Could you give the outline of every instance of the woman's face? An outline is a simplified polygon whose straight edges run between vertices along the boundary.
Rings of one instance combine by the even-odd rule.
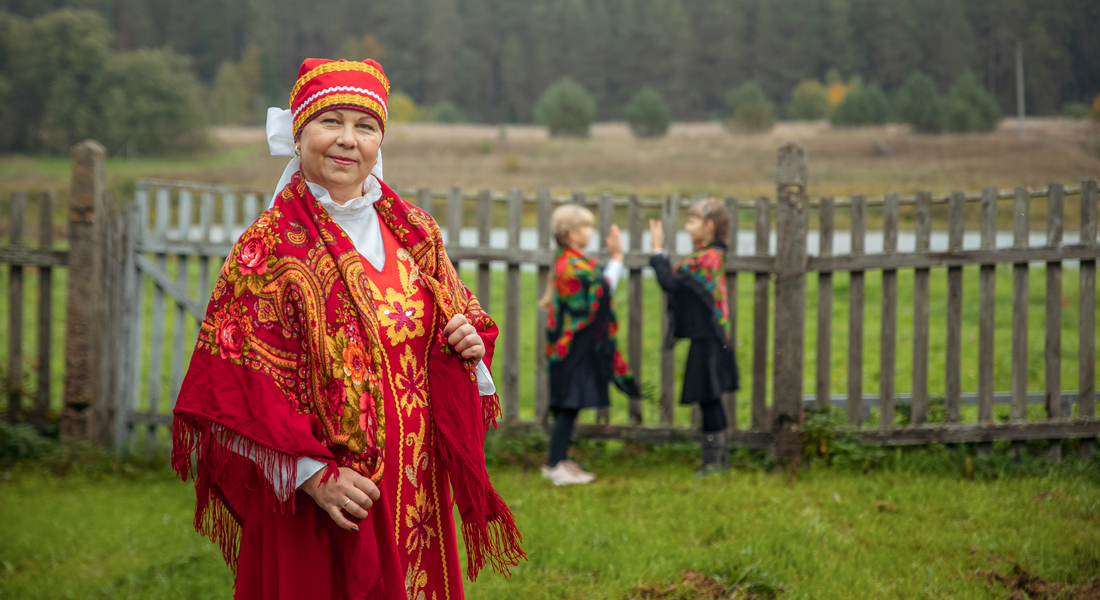
[[[587,224],[570,231],[569,234],[570,246],[575,249],[582,250],[587,246],[594,232],[594,228],[590,225]]]
[[[351,109],[334,109],[320,114],[305,125],[301,133],[299,145],[303,171],[307,181],[324,186],[337,202],[349,200],[362,194],[362,185],[371,172],[376,163],[383,134],[378,122],[374,117],[362,111]]]

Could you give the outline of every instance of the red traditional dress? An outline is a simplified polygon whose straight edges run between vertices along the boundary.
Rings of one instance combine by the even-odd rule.
[[[175,411],[173,466],[182,477],[195,476],[197,499],[195,528],[219,544],[236,575],[236,598],[370,598],[439,600],[463,597],[450,485],[462,519],[471,580],[486,562],[503,571],[523,557],[512,515],[490,484],[484,468],[483,439],[486,428],[500,412],[495,397],[479,396],[473,365],[455,354],[441,334],[443,326],[457,313],[464,313],[484,339],[489,364],[497,329],[458,278],[443,248],[438,227],[428,214],[402,201],[384,183],[377,209],[387,257],[381,272],[364,260],[296,174],[267,212],[241,237],[221,271]],[[297,465],[304,456],[327,464],[326,477],[338,474],[337,467],[350,467],[377,482],[382,495],[356,533],[341,530],[304,491],[295,491]]]

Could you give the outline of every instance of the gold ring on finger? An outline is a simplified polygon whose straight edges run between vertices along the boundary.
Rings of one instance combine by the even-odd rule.
[[[342,508],[346,508],[346,507],[351,501],[351,499],[349,497],[342,506]]]

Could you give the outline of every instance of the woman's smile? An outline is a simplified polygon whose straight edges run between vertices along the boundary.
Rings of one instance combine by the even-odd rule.
[[[334,156],[329,157],[339,165],[344,166],[349,166],[354,165],[357,161],[348,157]]]

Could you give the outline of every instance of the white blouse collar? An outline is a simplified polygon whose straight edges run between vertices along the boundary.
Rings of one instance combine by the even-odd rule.
[[[353,199],[341,205],[333,200],[325,187],[308,181],[306,183],[310,191],[322,206],[330,215],[344,219],[355,219],[374,212],[373,204],[381,198],[382,192],[381,187],[376,177],[372,174],[364,181],[363,190],[364,195]]]

